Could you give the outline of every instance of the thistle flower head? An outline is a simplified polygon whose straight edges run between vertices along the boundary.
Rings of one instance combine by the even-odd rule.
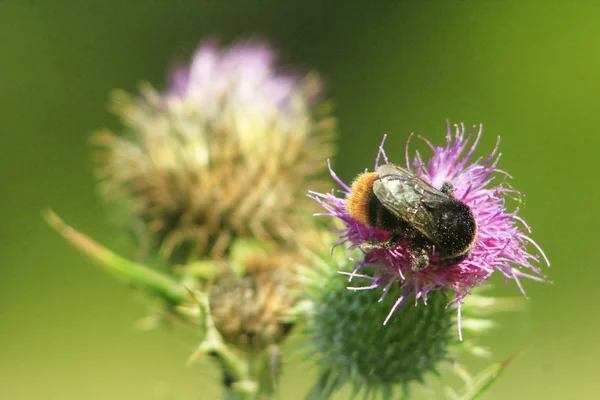
[[[316,80],[302,83],[307,77],[291,73],[286,73],[276,65],[277,57],[273,50],[264,42],[248,40],[236,43],[224,50],[220,49],[216,41],[204,41],[198,49],[190,65],[179,65],[171,71],[166,97],[171,102],[190,102],[190,106],[200,108],[207,114],[218,117],[223,108],[235,106],[252,107],[261,112],[286,112],[293,113],[294,103],[301,92],[303,107],[312,106],[320,92],[320,83]]]
[[[452,196],[460,200],[470,208],[478,227],[474,245],[465,259],[445,266],[430,265],[422,270],[412,270],[411,261],[414,257],[404,243],[386,248],[375,248],[366,252],[364,257],[348,275],[352,278],[358,276],[368,279],[370,283],[364,287],[370,289],[383,288],[383,296],[389,296],[390,289],[397,281],[402,289],[384,322],[388,321],[394,311],[411,296],[427,302],[428,294],[436,290],[446,288],[454,292],[459,315],[461,302],[475,286],[487,281],[496,271],[509,280],[514,280],[524,294],[520,279],[524,278],[545,281],[538,264],[540,256],[529,252],[527,247],[530,243],[545,260],[544,254],[539,247],[528,235],[530,228],[517,214],[518,209],[507,211],[505,201],[506,195],[520,195],[506,186],[505,179],[509,175],[497,167],[500,157],[497,146],[487,158],[472,158],[482,132],[481,127],[471,144],[472,131],[467,133],[462,125],[455,127],[454,136],[449,125],[445,147],[435,146],[423,138],[434,154],[428,161],[424,161],[418,152],[411,160],[407,144],[405,152],[406,168],[416,176],[440,190],[447,181],[453,188]],[[325,215],[341,219],[345,225],[339,245],[348,243],[352,249],[375,241],[384,242],[391,236],[390,232],[360,222],[348,211],[347,198],[352,189],[342,181],[331,171],[333,177],[342,188],[343,197],[336,197],[334,193],[324,194],[313,192],[313,196],[326,210]],[[388,159],[381,146],[375,165],[377,171],[381,158],[388,165]],[[361,274],[361,269],[373,265],[377,271],[372,276]]]
[[[233,239],[249,237],[282,243],[293,243],[294,231],[309,224],[303,216],[314,207],[304,195],[308,187],[324,187],[324,161],[333,152],[330,142],[334,126],[326,103],[319,101],[322,85],[314,74],[289,74],[281,72],[275,64],[275,53],[264,43],[244,41],[222,50],[213,42],[206,42],[199,47],[190,65],[174,68],[168,89],[160,93],[146,85],[138,98],[118,92],[114,102],[114,110],[126,123],[125,133],[101,132],[96,137],[101,187],[107,198],[121,201],[146,254],[158,254],[172,262],[182,262],[203,257],[219,258],[226,255]]]
[[[244,261],[241,271],[237,272],[231,268],[216,279],[209,291],[209,299],[211,306],[211,315],[216,327],[226,341],[243,350],[258,352],[273,344],[277,344],[286,337],[293,325],[289,321],[289,314],[296,302],[299,283],[294,268],[299,259],[296,254],[253,255]]]
[[[356,395],[362,392],[365,398],[394,398],[397,391],[407,392],[414,386],[424,388],[428,387],[430,378],[452,371],[458,355],[464,352],[479,356],[488,355],[487,351],[470,340],[460,342],[455,334],[456,316],[455,304],[447,308],[448,294],[443,291],[432,292],[429,296],[427,308],[407,304],[396,311],[396,316],[386,327],[380,323],[403,290],[399,286],[391,287],[387,296],[380,301],[380,294],[373,290],[348,291],[345,280],[339,276],[338,272],[351,272],[354,268],[353,262],[337,249],[331,257],[316,257],[314,263],[318,267],[305,274],[309,306],[307,331],[312,357],[317,361],[319,376],[309,398],[327,399],[349,382],[353,387],[352,392]],[[512,308],[509,303],[478,295],[470,297],[465,305],[465,331],[483,333],[493,326],[492,321],[481,318],[483,310],[488,311]],[[365,284],[370,280],[364,278],[376,272],[374,268],[365,268],[363,276],[355,278]],[[356,256],[359,251],[350,251]]]

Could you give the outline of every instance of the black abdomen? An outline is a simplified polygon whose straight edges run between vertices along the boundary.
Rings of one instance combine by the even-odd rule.
[[[396,232],[405,231],[408,227],[407,223],[392,213],[382,204],[373,191],[371,191],[368,196],[367,201],[367,216],[369,225],[381,229]]]

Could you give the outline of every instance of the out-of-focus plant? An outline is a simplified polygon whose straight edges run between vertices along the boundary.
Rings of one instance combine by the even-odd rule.
[[[126,282],[144,290],[163,305],[160,317],[167,316],[195,326],[204,337],[194,356],[205,355],[215,358],[222,368],[224,383],[229,394],[248,396],[271,393],[276,387],[277,366],[272,361],[280,343],[294,326],[286,316],[296,303],[296,294],[300,289],[295,268],[303,260],[302,251],[315,242],[311,234],[316,228],[311,215],[318,207],[305,193],[313,187],[327,188],[326,160],[332,156],[335,127],[330,105],[323,94],[321,81],[315,73],[288,72],[277,66],[275,52],[262,41],[248,40],[221,49],[215,41],[204,42],[197,50],[190,64],[176,66],[171,73],[168,88],[159,92],[146,83],[137,96],[118,91],[111,107],[125,124],[121,132],[102,131],[93,135],[100,191],[121,217],[125,229],[132,233],[139,255],[135,262],[120,257],[67,226],[56,215],[48,214],[49,221],[72,242]]]
[[[467,166],[465,157],[458,161],[466,143],[460,134],[444,148],[436,148],[428,168],[417,155],[414,166],[419,177],[437,187],[448,179],[473,211],[480,227],[472,255],[450,267],[430,267],[418,272],[411,271],[405,244],[398,242],[394,248],[343,252],[339,248],[329,255],[332,223],[312,218],[321,206],[307,195],[308,190],[332,215],[344,221],[340,231],[352,249],[387,235],[353,219],[344,202],[351,189],[338,180],[346,191],[343,198],[323,193],[330,187],[326,173],[327,161],[334,153],[335,124],[318,75],[313,72],[287,71],[277,65],[274,51],[262,41],[241,41],[223,49],[214,40],[201,43],[190,64],[173,68],[167,89],[159,92],[146,83],[137,96],[116,92],[112,110],[124,121],[121,132],[102,131],[93,135],[100,191],[133,239],[137,254],[135,261],[122,257],[66,224],[50,210],[45,217],[65,238],[117,278],[146,293],[155,304],[146,326],[156,327],[166,320],[184,323],[200,335],[200,343],[190,358],[209,357],[221,370],[225,399],[253,399],[277,397],[282,353],[280,346],[294,327],[301,324],[313,360],[318,361],[319,377],[307,397],[326,400],[346,383],[363,396],[390,398],[395,393],[409,394],[412,386],[424,387],[427,376],[438,376],[448,367],[466,379],[466,387],[459,393],[446,389],[450,398],[475,398],[495,380],[506,364],[495,364],[473,380],[456,361],[461,351],[484,356],[488,351],[475,344],[474,336],[489,329],[493,323],[483,317],[486,312],[512,308],[513,302],[474,294],[465,298],[476,285],[488,279],[494,269],[515,280],[527,275],[517,267],[522,266],[539,273],[531,262],[538,260],[524,249],[527,238],[516,225],[521,219],[504,211],[502,186],[488,187],[490,174],[496,171],[492,159]],[[469,337],[463,342],[455,330],[462,304],[462,329]],[[427,304],[405,304],[411,295]],[[383,323],[392,308],[396,315],[387,325]],[[355,280],[348,288],[348,275]]]

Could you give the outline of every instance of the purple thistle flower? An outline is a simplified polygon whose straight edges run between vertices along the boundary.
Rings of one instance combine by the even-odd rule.
[[[518,208],[511,212],[506,211],[504,195],[510,194],[520,196],[518,192],[505,186],[505,180],[498,182],[498,175],[511,176],[496,167],[501,155],[497,153],[499,141],[489,157],[470,161],[482,134],[482,124],[473,143],[469,146],[473,130],[465,132],[464,125],[456,126],[454,138],[449,122],[445,147],[436,147],[422,137],[434,154],[426,163],[417,151],[411,163],[409,153],[410,136],[405,151],[406,168],[418,177],[439,189],[444,182],[450,182],[454,188],[453,195],[469,206],[478,225],[476,241],[467,258],[455,264],[441,267],[432,266],[414,272],[411,266],[411,256],[403,244],[389,249],[376,248],[365,252],[364,260],[356,260],[357,264],[352,273],[346,273],[351,281],[354,276],[368,279],[372,282],[369,286],[349,287],[350,291],[383,288],[383,297],[394,283],[399,282],[403,290],[384,322],[385,325],[396,308],[414,294],[416,304],[420,298],[426,305],[428,292],[448,287],[456,296],[450,303],[456,302],[458,313],[458,330],[461,337],[460,319],[461,301],[476,286],[488,280],[496,270],[508,280],[514,280],[524,296],[526,294],[519,279],[524,278],[547,282],[538,265],[540,257],[527,251],[527,245],[532,244],[549,266],[548,261],[542,250],[528,235],[530,228],[517,214]],[[332,194],[310,193],[327,211],[319,216],[334,216],[343,221],[346,227],[339,231],[341,238],[333,247],[349,243],[349,248],[355,248],[374,240],[384,242],[391,236],[390,232],[368,226],[354,219],[347,210],[347,198],[352,188],[340,180],[330,167],[331,176],[344,189],[337,192],[344,194],[343,199]],[[377,171],[381,158],[387,164],[388,160],[381,143],[375,165]],[[375,274],[362,274],[360,270],[367,266],[375,266]]]
[[[202,109],[203,114],[210,113],[218,114],[223,104],[247,107],[252,104],[258,111],[273,112],[273,106],[279,111],[291,111],[291,102],[296,96],[304,74],[283,72],[277,64],[277,55],[269,45],[259,40],[250,40],[240,41],[226,48],[221,48],[216,40],[206,40],[198,48],[190,65],[178,65],[170,72],[168,89],[165,94],[171,101],[176,100],[191,102]],[[317,90],[311,95],[317,95]]]

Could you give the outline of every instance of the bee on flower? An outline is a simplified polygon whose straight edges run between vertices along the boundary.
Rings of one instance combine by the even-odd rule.
[[[387,323],[395,310],[412,296],[427,303],[427,295],[434,290],[447,289],[456,295],[451,301],[456,303],[459,316],[461,300],[476,286],[488,280],[496,271],[509,280],[514,280],[524,294],[521,278],[546,281],[539,266],[540,257],[549,263],[540,247],[529,237],[530,229],[523,219],[517,215],[518,209],[507,211],[505,203],[505,194],[519,195],[498,176],[510,176],[498,168],[499,157],[498,144],[487,158],[471,160],[482,133],[481,125],[471,144],[473,130],[466,132],[463,124],[455,126],[454,136],[449,124],[445,147],[435,146],[423,138],[434,154],[427,162],[418,153],[411,159],[407,142],[405,153],[405,167],[390,163],[381,144],[373,171],[359,175],[351,187],[342,181],[331,171],[332,176],[342,189],[343,197],[315,192],[310,193],[327,211],[321,215],[336,217],[344,223],[341,240],[336,245],[349,244],[350,248],[360,247],[364,252],[364,259],[360,260],[352,272],[343,272],[351,278],[359,276],[368,279],[372,284],[348,289],[358,290],[382,288],[385,297],[392,285],[398,283],[402,289],[383,324]],[[361,270],[368,265],[376,268],[373,274],[362,274]],[[527,250],[529,243],[538,251],[536,255]]]

